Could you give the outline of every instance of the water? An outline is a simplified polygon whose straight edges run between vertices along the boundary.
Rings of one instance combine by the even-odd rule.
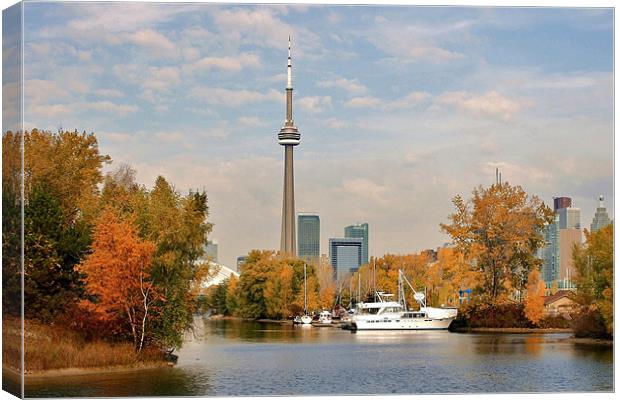
[[[233,321],[197,320],[195,333],[188,336],[186,344],[179,352],[179,361],[175,367],[143,371],[26,380],[27,397],[86,396],[194,396],[368,394],[462,393],[613,391],[613,352],[611,347],[576,345],[564,340],[571,334],[460,334],[443,331],[393,332],[350,332],[332,328],[296,327],[287,325]]]

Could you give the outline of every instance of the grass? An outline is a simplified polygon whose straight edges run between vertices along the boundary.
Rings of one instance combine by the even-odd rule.
[[[86,341],[77,333],[61,326],[43,324],[37,321],[27,320],[25,324],[25,372],[37,372],[57,369],[74,368],[93,368],[137,365],[163,361],[163,355],[158,349],[145,349],[138,354],[131,343],[111,343],[99,340]],[[15,370],[19,370],[20,356],[20,323],[19,319],[7,317],[3,321],[3,365]]]

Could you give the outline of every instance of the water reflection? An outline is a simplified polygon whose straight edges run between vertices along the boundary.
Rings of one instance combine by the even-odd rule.
[[[178,365],[174,368],[128,374],[110,374],[106,376],[87,376],[28,383],[28,396],[137,396],[172,395],[232,396],[273,395],[464,393],[582,391],[609,391],[613,389],[613,356],[611,348],[576,346],[565,340],[569,334],[456,334],[445,331],[350,332],[337,329],[250,322],[197,320],[195,328],[180,351]]]

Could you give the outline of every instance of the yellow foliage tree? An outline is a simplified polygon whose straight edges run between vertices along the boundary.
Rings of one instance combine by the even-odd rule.
[[[545,284],[540,278],[540,273],[538,269],[534,269],[528,274],[527,293],[524,303],[526,316],[533,324],[538,324],[544,315],[544,302]]]

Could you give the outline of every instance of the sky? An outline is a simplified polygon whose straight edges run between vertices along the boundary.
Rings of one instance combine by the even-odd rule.
[[[236,257],[254,249],[278,249],[280,241],[284,149],[277,144],[277,134],[284,121],[287,38],[292,37],[294,117],[301,134],[301,144],[295,148],[296,211],[319,213],[321,221],[321,253],[328,253],[328,237],[343,237],[344,226],[363,221],[370,224],[370,256],[414,252],[443,245],[450,240],[438,227],[454,209],[450,200],[457,195],[468,197],[475,186],[492,184],[498,167],[504,180],[551,204],[553,196],[569,196],[582,211],[581,226],[589,228],[599,195],[603,195],[613,218],[613,13],[611,9],[358,6],[277,6],[138,3],[25,3],[24,74],[24,126],[95,132],[102,152],[114,159],[106,172],[125,162],[136,168],[138,181],[151,188],[157,175],[165,176],[182,194],[191,189],[206,189],[213,228],[210,238],[219,241],[219,261],[234,268]]]

